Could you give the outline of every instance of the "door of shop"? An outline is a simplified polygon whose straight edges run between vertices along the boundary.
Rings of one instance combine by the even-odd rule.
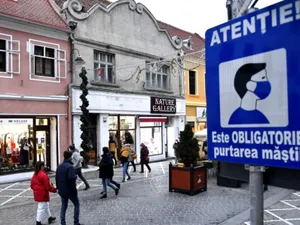
[[[39,122],[36,123],[36,130],[35,128],[36,136],[35,134],[36,140],[36,161],[42,161],[45,163],[45,167],[47,170],[51,170],[50,151],[50,123],[49,119],[37,119]],[[42,123],[38,120],[42,120],[45,122],[43,123]]]
[[[125,136],[125,132],[131,137],[134,143],[132,146],[134,149],[136,138],[136,117],[134,116],[126,116],[117,115],[113,116],[109,116],[109,128],[110,136],[112,136],[115,141],[117,145],[117,156],[119,156],[122,145],[125,144],[126,140]]]

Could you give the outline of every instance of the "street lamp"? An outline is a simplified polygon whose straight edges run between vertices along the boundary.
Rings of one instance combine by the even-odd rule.
[[[74,48],[74,52],[76,50],[78,52],[78,56],[75,58],[74,62],[79,66],[81,66],[85,64],[85,62],[81,56],[80,57],[80,53],[78,49]]]

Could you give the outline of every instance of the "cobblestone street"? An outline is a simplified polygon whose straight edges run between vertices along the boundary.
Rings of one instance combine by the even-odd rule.
[[[102,188],[99,179],[88,180],[91,185],[91,189],[87,191],[83,191],[84,186],[78,183],[80,202],[81,200],[81,222],[87,225],[92,225],[105,224],[110,225],[117,224],[138,225],[142,224],[161,225],[173,224],[184,225],[198,225],[219,224],[249,208],[249,200],[248,185],[245,185],[241,188],[235,189],[220,187],[216,185],[216,180],[214,176],[210,176],[208,180],[208,191],[194,196],[190,196],[177,193],[168,193],[168,162],[167,162],[151,163],[152,172],[143,174],[131,172],[132,180],[121,184],[120,194],[116,197],[112,189],[108,194],[108,198],[103,200],[99,199]],[[0,191],[0,217],[6,219],[1,221],[1,225],[22,224],[35,224],[36,205],[33,201],[32,192],[29,188],[29,181],[15,184],[2,185]],[[60,201],[58,195],[52,193],[52,199],[50,204],[53,215],[59,219]],[[283,190],[279,188],[270,187],[268,192],[265,193],[265,198],[268,198]],[[68,224],[72,224],[72,219],[73,207],[70,203],[67,215],[68,220]],[[117,168],[115,172],[114,180],[121,181],[121,169]]]

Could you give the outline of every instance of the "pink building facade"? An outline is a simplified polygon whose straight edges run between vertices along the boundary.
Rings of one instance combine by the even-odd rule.
[[[49,0],[20,0],[16,1],[0,0],[0,5],[5,4],[7,8],[0,9],[0,129],[0,175],[15,172],[27,171],[32,169],[36,161],[42,160],[50,170],[55,170],[57,166],[62,160],[62,154],[68,147],[72,139],[72,119],[69,115],[71,108],[69,96],[69,85],[71,81],[70,53],[69,28],[54,9]]]

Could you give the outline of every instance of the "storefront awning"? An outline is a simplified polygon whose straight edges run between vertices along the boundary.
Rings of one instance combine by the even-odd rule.
[[[140,122],[167,122],[167,117],[141,117],[139,118]]]

